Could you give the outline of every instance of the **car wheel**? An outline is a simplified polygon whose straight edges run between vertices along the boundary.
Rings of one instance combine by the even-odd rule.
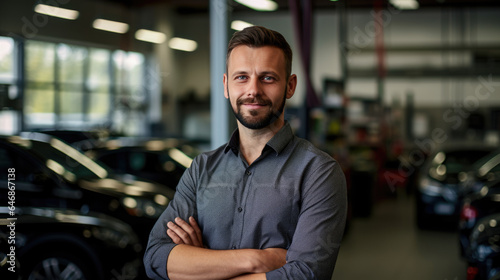
[[[64,252],[55,252],[51,253],[48,253],[41,256],[36,256],[34,259],[30,260],[27,266],[21,268],[23,274],[23,279],[34,280],[42,279],[51,280],[71,279],[76,280],[90,280],[97,279],[96,274],[84,260]]]

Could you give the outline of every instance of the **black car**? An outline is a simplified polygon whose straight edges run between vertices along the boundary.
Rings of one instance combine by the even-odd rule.
[[[429,156],[422,168],[418,178],[416,193],[416,213],[417,223],[420,228],[426,228],[439,223],[456,228],[460,212],[461,201],[465,191],[460,183],[466,179],[466,172],[472,168],[472,164],[492,151],[492,149],[483,145],[471,146],[466,147],[462,145],[454,145],[437,149],[433,154]]]
[[[500,213],[500,181],[491,182],[485,183],[479,191],[470,193],[465,196],[462,203],[459,225],[459,237],[462,256],[467,256],[469,247],[470,237],[472,230],[479,220],[480,220],[484,217],[494,214]]]
[[[190,165],[194,157],[200,153],[196,146],[184,140],[172,138],[160,139],[115,138],[99,142],[91,147],[87,145],[85,152],[86,155],[95,160],[102,162],[111,168],[115,173],[132,175],[151,180],[175,189],[180,179],[184,172]],[[85,145],[78,143],[73,144],[85,147]]]
[[[59,267],[55,271],[62,272],[61,267],[69,267],[73,270],[81,271],[79,279],[111,279],[123,274],[141,276],[144,272],[142,265],[142,256],[150,231],[156,220],[173,197],[175,191],[163,185],[146,181],[128,180],[118,177],[106,166],[94,161],[62,141],[45,135],[38,140],[29,139],[13,136],[0,137],[0,207],[3,220],[11,216],[11,208],[15,207],[16,227],[16,249],[22,272],[28,275],[34,275],[49,263]],[[7,227],[0,228],[5,233]],[[14,190],[8,189],[14,185]]]
[[[15,218],[0,218],[0,235],[10,237],[14,235],[15,239],[9,239],[9,244],[6,253],[7,263],[3,265],[2,279],[111,279],[119,276],[134,279],[141,276],[141,255],[142,246],[139,241],[131,226],[120,220],[103,214],[90,212],[84,214],[79,211],[39,207],[17,207]],[[3,210],[0,214],[5,217],[11,215]]]
[[[467,258],[467,279],[474,280],[486,280],[499,279],[498,277],[500,273],[500,213],[487,216],[478,221],[471,232],[470,241],[470,249]]]

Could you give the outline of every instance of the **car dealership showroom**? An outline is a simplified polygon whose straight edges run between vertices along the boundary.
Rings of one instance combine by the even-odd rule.
[[[0,279],[154,279],[487,280],[500,279],[500,1],[492,0],[18,0],[0,2]],[[239,43],[228,52],[229,41]],[[287,50],[294,54],[291,66]]]

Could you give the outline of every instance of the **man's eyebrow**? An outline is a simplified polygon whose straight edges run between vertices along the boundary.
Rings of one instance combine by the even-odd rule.
[[[247,71],[243,70],[238,70],[240,71],[236,71],[232,73],[231,72],[231,77],[235,77],[241,75],[247,75],[248,73]]]
[[[268,75],[279,76],[278,73],[277,73],[274,71],[264,71],[257,73],[262,76],[263,75]]]
[[[244,70],[239,70],[234,72],[233,71],[232,75],[247,74],[249,72]]]
[[[269,75],[278,78],[279,76],[280,75],[276,72],[271,70],[267,71],[264,71],[258,72],[258,76],[264,76]],[[235,77],[241,75],[248,75],[249,72],[245,70],[239,70],[239,71],[232,72],[230,76],[233,77]]]

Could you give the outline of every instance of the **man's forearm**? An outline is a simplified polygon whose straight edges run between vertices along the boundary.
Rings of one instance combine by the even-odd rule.
[[[167,271],[168,277],[172,280],[194,279],[198,280],[207,279],[228,279],[250,273],[262,273],[276,269],[280,267],[286,263],[286,250],[277,248],[263,250],[251,249],[229,250],[213,250],[186,245],[181,244],[175,247],[170,253],[167,263]]]
[[[246,274],[229,279],[227,280],[266,280],[266,274],[264,273],[258,273],[256,274]]]

